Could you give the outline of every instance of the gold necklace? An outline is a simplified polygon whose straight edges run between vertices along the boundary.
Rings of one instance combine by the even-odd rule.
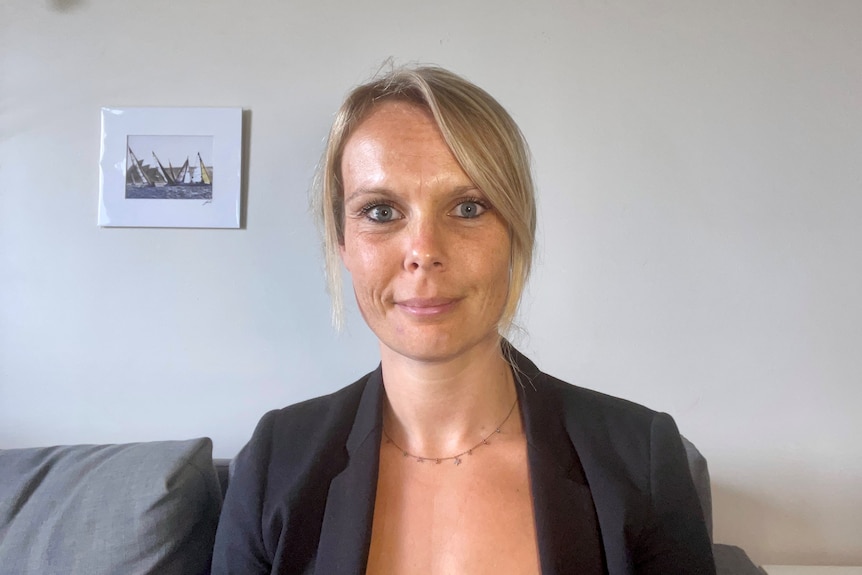
[[[446,457],[425,457],[414,455],[401,447],[389,436],[384,426],[382,430],[387,442],[391,444],[402,452],[402,456],[406,458],[409,457],[420,463],[427,461],[434,461],[437,465],[444,461],[453,460],[456,466],[462,463],[462,456],[467,455],[472,455],[473,451],[481,446],[490,444],[490,438],[495,434],[501,433],[501,429],[511,416],[517,403],[517,395],[515,400],[506,416],[500,424],[487,436],[478,443],[469,449],[455,455]]]

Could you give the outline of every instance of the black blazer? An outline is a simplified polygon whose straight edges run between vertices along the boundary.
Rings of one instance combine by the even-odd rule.
[[[541,567],[543,575],[715,575],[710,543],[677,428],[671,417],[636,404],[571,385],[540,372],[534,364],[512,348],[513,368],[521,381],[518,391],[527,442],[533,503]],[[334,394],[267,413],[235,461],[235,469],[225,499],[214,550],[212,574],[300,574],[335,575],[364,573],[367,563],[376,490],[381,433],[383,384],[379,369]]]

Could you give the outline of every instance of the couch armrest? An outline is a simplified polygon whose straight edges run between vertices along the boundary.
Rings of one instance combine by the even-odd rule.
[[[713,551],[716,567],[716,575],[767,575],[764,570],[756,566],[742,549],[736,546],[720,544],[714,544]]]

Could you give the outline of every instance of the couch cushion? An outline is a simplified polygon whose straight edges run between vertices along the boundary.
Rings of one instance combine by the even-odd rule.
[[[213,467],[211,439],[202,439],[115,445],[87,445],[5,450],[0,451],[0,575],[45,574],[83,575],[126,574],[194,575],[208,572],[221,503],[219,484]]]

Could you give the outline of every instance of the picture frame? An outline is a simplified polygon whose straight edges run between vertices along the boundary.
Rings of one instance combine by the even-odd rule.
[[[101,112],[102,137],[100,160],[100,183],[98,225],[104,227],[240,228],[241,210],[242,152],[242,108],[102,107]]]

